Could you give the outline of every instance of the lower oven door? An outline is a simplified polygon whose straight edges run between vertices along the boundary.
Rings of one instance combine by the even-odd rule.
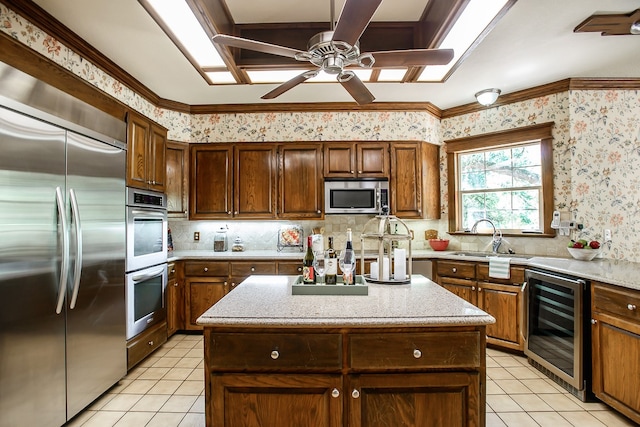
[[[131,272],[126,274],[126,314],[127,318],[126,331],[127,339],[131,339],[152,325],[159,323],[166,319],[165,295],[165,291],[167,283],[167,263],[158,265]]]
[[[583,377],[584,334],[589,332],[584,330],[583,319],[583,295],[586,285],[584,280],[552,273],[532,270],[525,270],[525,277],[527,288],[527,316],[525,351],[527,356],[578,390],[582,390],[584,386]]]

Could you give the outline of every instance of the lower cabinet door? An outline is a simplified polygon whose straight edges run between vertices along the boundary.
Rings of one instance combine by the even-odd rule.
[[[410,427],[444,426],[451,427],[467,427],[484,425],[485,408],[475,399],[470,399],[469,396],[480,396],[480,382],[478,374],[462,372],[448,372],[444,373],[400,374],[374,374],[350,375],[347,390],[349,427],[399,426]]]
[[[210,405],[206,410],[207,426],[214,427],[298,427],[306,426],[321,427],[340,427],[343,422],[343,399],[342,380],[340,375],[310,374],[301,375],[297,374],[288,375],[282,374],[213,374],[211,378]]]

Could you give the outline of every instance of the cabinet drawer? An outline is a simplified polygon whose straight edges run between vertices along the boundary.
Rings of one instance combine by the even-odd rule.
[[[597,284],[593,284],[593,303],[594,311],[599,312],[607,312],[611,314],[616,315],[635,320],[640,320],[640,292],[629,289],[617,288],[610,286]]]
[[[456,262],[442,261],[438,260],[437,263],[437,272],[438,276],[448,277],[467,278],[472,279],[476,277],[475,263],[461,262]]]
[[[168,281],[171,281],[176,279],[176,267],[175,263],[170,263],[167,265],[168,277]]]
[[[302,275],[302,262],[278,262],[278,275]]]
[[[349,336],[349,343],[350,367],[355,370],[377,370],[382,368],[398,370],[432,368],[447,368],[480,367],[481,340],[479,331],[456,332],[454,341],[451,340],[451,334],[443,332],[433,333],[375,334],[353,334]]]
[[[276,264],[272,262],[231,262],[230,264],[231,276],[238,277],[242,277],[249,276],[255,274],[276,274]]]
[[[510,279],[503,279],[493,278],[489,277],[489,264],[477,264],[477,279],[480,281],[488,281],[493,283],[506,284],[512,284],[521,285],[524,281],[524,267],[510,267]]]
[[[143,332],[129,341],[127,344],[127,369],[130,369],[141,361],[167,341],[167,322],[163,322]]]
[[[185,263],[185,276],[228,276],[228,262],[222,261],[191,261]]]
[[[285,371],[323,369],[337,370],[341,368],[342,345],[341,334],[261,334],[239,333],[220,334],[212,333],[208,358],[213,362],[210,367],[214,370],[260,371],[271,370]]]

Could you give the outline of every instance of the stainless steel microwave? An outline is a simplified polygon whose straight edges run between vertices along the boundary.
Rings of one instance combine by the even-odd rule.
[[[359,179],[339,180],[325,179],[324,189],[325,207],[325,214],[379,214],[383,206],[389,206],[389,184],[388,180],[372,179]]]

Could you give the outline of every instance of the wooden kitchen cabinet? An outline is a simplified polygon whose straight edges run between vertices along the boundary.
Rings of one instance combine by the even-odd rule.
[[[276,262],[266,261],[233,261],[229,263],[230,276],[229,277],[229,286],[228,291],[231,291],[238,285],[248,277],[252,275],[272,275],[276,274],[277,266]]]
[[[487,263],[464,262],[436,260],[437,283],[451,292],[480,308],[495,318],[496,322],[486,327],[487,337],[487,343],[504,348],[520,351],[524,351],[524,338],[523,334],[524,314],[522,287],[524,280],[524,267],[511,266],[510,279],[498,279],[489,277],[489,268]]]
[[[141,115],[130,111],[127,115],[127,174],[126,181],[128,186],[161,192],[165,192],[165,179],[166,171],[165,152],[167,140],[167,130]]]
[[[401,218],[417,218],[440,219],[439,146],[423,142],[395,142],[390,144],[391,149],[390,186],[391,199],[390,203],[391,213]]]
[[[276,144],[192,144],[190,148],[190,219],[272,219],[276,217],[276,165],[275,160]]]
[[[279,185],[278,196],[278,217],[284,219],[323,219],[323,201],[322,148],[320,144],[294,144],[292,145],[280,145],[278,149],[278,181]]]
[[[142,332],[130,340],[128,340],[126,345],[127,349],[127,370],[130,370],[165,343],[167,340],[167,322],[161,322]]]
[[[184,282],[183,263],[179,262],[173,262],[168,264],[168,280],[166,292],[167,331],[168,338],[178,331],[185,329],[184,313],[184,294],[185,289]]]
[[[380,142],[333,142],[324,144],[324,178],[388,178],[390,165],[389,160],[389,144]]]
[[[640,424],[640,395],[638,391],[638,381],[640,377],[640,292],[592,281],[591,287],[592,309],[592,360],[593,392],[598,398],[634,421]]]
[[[229,274],[229,263],[225,261],[187,261],[184,263],[185,285],[185,329],[190,330],[202,330],[203,328],[196,323],[198,317],[224,296],[229,290],[228,280]]]
[[[485,413],[484,390],[485,365],[483,328],[402,328],[389,332],[382,329],[353,329],[325,330],[320,328],[248,329],[238,327],[208,328],[204,331],[205,351],[205,378],[207,399],[206,414],[207,424],[213,427],[247,425],[298,427],[303,425],[343,427],[408,426],[483,426]]]
[[[166,154],[166,182],[165,191],[167,198],[167,209],[168,217],[173,218],[187,218],[188,212],[188,205],[189,177],[188,144],[179,142],[167,141]]]

